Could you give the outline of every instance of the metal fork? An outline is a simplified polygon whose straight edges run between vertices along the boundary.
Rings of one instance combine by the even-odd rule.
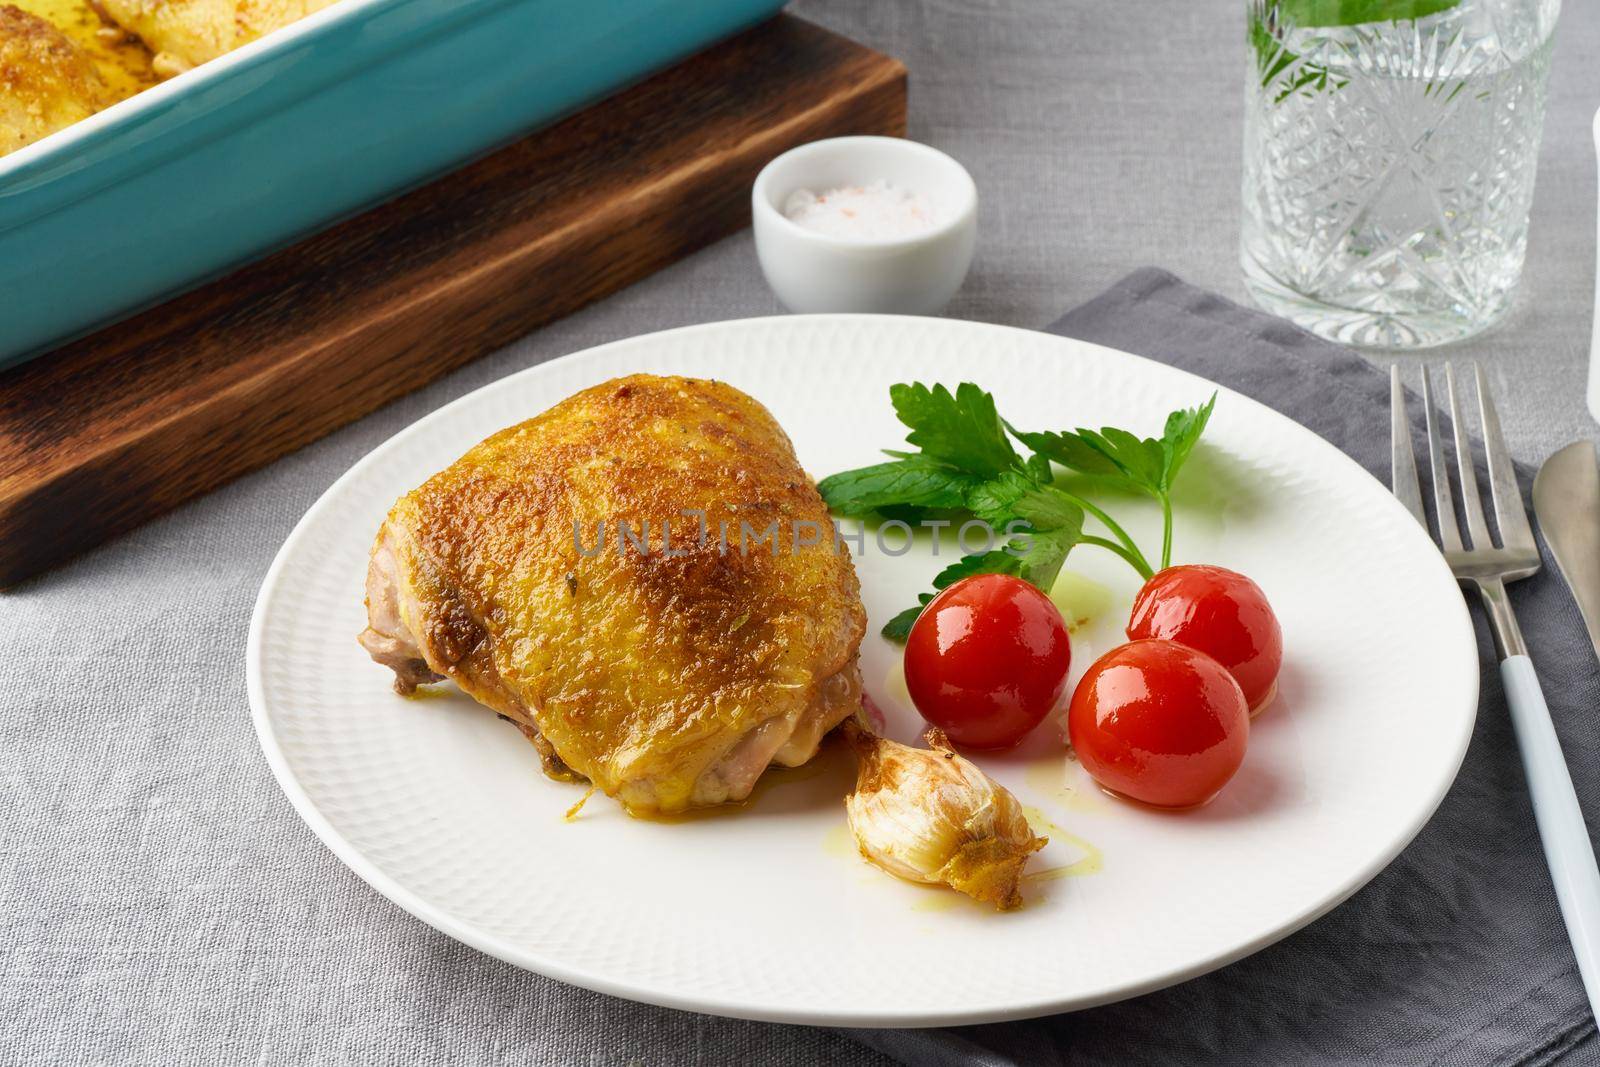
[[[1459,581],[1477,587],[1489,617],[1501,663],[1501,674],[1540,835],[1558,899],[1593,1013],[1600,1019],[1600,871],[1546,702],[1506,591],[1506,583],[1535,574],[1540,569],[1540,558],[1511,461],[1481,368],[1474,364],[1479,411],[1499,545],[1491,538],[1482,503],[1452,366],[1446,363],[1445,374],[1466,533],[1463,541],[1436,417],[1430,372],[1422,368],[1423,399],[1439,542],[1445,559]],[[1392,464],[1393,490],[1426,531],[1428,527],[1398,366],[1391,368]]]

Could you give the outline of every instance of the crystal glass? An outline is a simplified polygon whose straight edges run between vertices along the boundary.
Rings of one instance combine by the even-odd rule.
[[[1249,69],[1246,102],[1241,258],[1248,288],[1262,306],[1330,339],[1368,347],[1420,348],[1458,340],[1485,329],[1505,311],[1523,266],[1558,0],[1247,0]]]

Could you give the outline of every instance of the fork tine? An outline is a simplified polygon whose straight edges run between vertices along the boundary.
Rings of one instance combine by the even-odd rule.
[[[1445,367],[1447,391],[1463,504],[1471,547],[1478,549],[1486,549],[1494,547],[1486,523],[1475,473],[1472,450],[1463,418],[1452,363],[1446,362]]]
[[[1427,531],[1427,525],[1416,464],[1410,424],[1407,417],[1405,398],[1398,365],[1391,365],[1390,383],[1391,387],[1391,426],[1392,450],[1391,484],[1394,494]]]
[[[1437,521],[1440,541],[1446,552],[1461,552],[1463,547],[1455,514],[1453,496],[1449,482],[1448,471],[1438,430],[1430,375],[1425,364],[1422,368],[1423,398]]]
[[[1503,546],[1507,548],[1532,549],[1536,547],[1509,452],[1502,434],[1498,417],[1488,390],[1485,376],[1480,365],[1473,362],[1489,477],[1498,528]]]

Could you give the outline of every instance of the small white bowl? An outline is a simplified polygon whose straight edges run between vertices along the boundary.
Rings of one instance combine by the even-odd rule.
[[[936,148],[900,138],[855,136],[822,140],[794,148],[770,161],[755,179],[752,195],[753,226],[758,257],[768,284],[792,312],[868,312],[925,315],[939,312],[961,287],[971,263],[976,239],[977,190],[963,165]],[[866,185],[882,180],[926,196],[936,216],[934,227],[922,233],[895,239],[840,237],[814,232],[785,217],[783,208],[790,195],[801,188],[817,192],[849,185]]]

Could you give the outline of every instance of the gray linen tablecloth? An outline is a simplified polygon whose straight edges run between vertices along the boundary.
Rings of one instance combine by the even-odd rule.
[[[1110,1063],[1173,1064],[1547,1064],[1594,1038],[1595,1029],[1556,905],[1534,824],[1487,629],[1479,618],[1482,699],[1474,736],[1459,777],[1433,819],[1400,857],[1348,902],[1291,938],[1212,975],[1133,1001],[1048,1020],[947,1031],[859,1032],[857,1038],[916,1064]],[[1156,269],[1138,271],[1049,328],[1054,332],[1112,346],[1182,367],[1269,404],[1322,435],[1386,481],[1389,462],[1389,377],[1355,355],[1257,311],[1247,310]],[[1570,595],[1547,557],[1545,571],[1514,586],[1513,596],[1584,806],[1593,822],[1600,808],[1600,669]],[[1421,442],[1420,402],[1411,408]]]
[[[352,462],[411,421],[475,387],[549,358],[643,331],[780,310],[761,282],[748,235],[740,235],[493,355],[254,475],[0,597],[0,1063],[177,1063],[888,1064],[889,1058],[830,1031],[719,1020],[625,1003],[523,973],[448,940],[381,899],[345,869],[294,816],[260,757],[249,725],[241,661],[249,611],[267,565],[298,517]],[[906,60],[912,72],[911,136],[946,148],[970,167],[981,191],[979,258],[951,316],[1040,327],[1141,264],[1160,263],[1195,283],[1235,297],[1243,54],[1240,0],[1160,0],[1123,4],[1030,0],[796,0],[791,9]],[[1600,97],[1600,9],[1570,2],[1559,32],[1522,308],[1499,332],[1465,347],[1488,365],[1514,450],[1529,460],[1595,428],[1581,405],[1593,281],[1595,178],[1589,123]],[[1388,1008],[1373,1001],[1366,1018],[1379,1027]]]

